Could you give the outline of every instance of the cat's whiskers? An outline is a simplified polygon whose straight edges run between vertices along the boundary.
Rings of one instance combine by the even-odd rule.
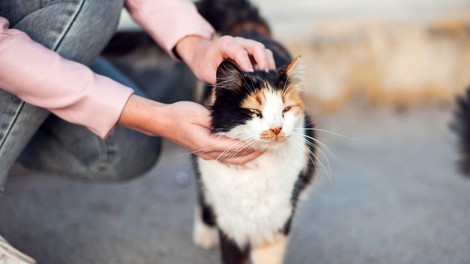
[[[301,142],[297,139],[293,137],[289,137],[290,142],[291,142],[298,146],[302,148],[305,148],[307,155],[316,169],[318,169],[316,165],[315,159],[318,162],[324,171],[330,183],[332,182],[331,179],[329,171],[326,168],[323,164],[321,160],[307,147],[305,146],[305,142]]]
[[[323,150],[314,143],[313,142],[317,142],[321,143],[322,144],[329,150],[325,144],[319,141],[319,140],[300,133],[292,132],[295,134],[306,137],[305,138],[305,143],[312,147],[317,151],[319,152],[321,156],[323,156],[326,160],[328,167],[329,171],[331,171],[331,164],[328,157]],[[334,156],[336,160],[337,160],[333,153],[330,151],[329,153]],[[312,140],[314,141],[312,142],[310,141],[308,140]]]
[[[194,162],[200,154],[204,154],[205,153],[210,152],[215,149],[226,144],[227,143],[222,142],[205,148],[198,149],[193,151],[175,155],[175,157],[181,157],[194,154],[197,157],[195,157],[190,161],[193,162]],[[215,135],[218,136],[220,135]]]
[[[318,161],[325,171],[326,172],[327,172],[324,166],[322,166],[321,162],[305,145],[304,142],[301,142],[294,138],[290,138],[289,141],[291,143],[299,147],[304,149],[307,155],[314,166],[317,170],[316,162],[317,163],[316,161]],[[314,157],[315,159],[315,160],[313,159]]]
[[[224,145],[226,144],[222,142],[211,146],[199,149],[197,149],[193,151],[180,154],[174,156],[176,157],[180,157],[193,154],[197,155],[209,152],[212,150]]]
[[[295,128],[293,129],[304,130],[310,130],[315,131],[328,133],[336,136],[351,140],[359,140],[358,138],[354,138],[331,131],[323,129],[317,128],[305,128],[301,127],[303,128]]]
[[[248,135],[244,136],[242,135],[236,138],[241,141],[235,143],[230,146],[219,155],[216,159],[218,161],[219,161],[226,158],[229,154],[233,155],[229,158],[231,159],[237,155],[238,155],[239,152],[243,150],[248,151],[248,149],[246,148],[237,148],[239,149],[236,148],[241,146],[239,145],[247,145],[250,147],[254,146],[250,144],[250,141],[247,142],[246,140],[250,140],[251,136],[250,138]]]
[[[239,150],[235,152],[232,152],[232,155],[227,159],[232,159],[236,156],[238,156],[238,155],[242,150],[242,149]],[[244,141],[248,146],[252,147],[254,146],[250,143],[253,143],[257,141],[255,140],[251,139],[253,140],[248,141]],[[242,156],[244,155],[247,154],[250,149],[247,148],[243,150],[243,154],[242,152],[241,155]]]
[[[237,147],[238,147],[243,143],[239,142],[236,142],[225,150],[214,159],[218,161],[220,161],[219,162],[227,157],[231,154],[233,159],[233,150]],[[235,153],[237,153],[236,151]]]
[[[256,139],[252,139],[251,137],[248,137],[245,139],[242,140],[251,148],[254,148],[255,144],[256,146],[257,141]],[[248,148],[246,148],[242,154],[241,152],[241,155],[245,155],[251,150]]]
[[[241,142],[236,142],[232,144],[232,145],[228,147],[221,153],[215,158],[215,160],[220,161],[225,158],[228,154],[230,152],[237,147],[241,145]]]
[[[242,151],[242,148],[238,148],[238,149],[236,148],[240,146],[238,145],[234,146],[233,147],[233,148],[228,149],[219,155],[216,159],[216,160],[220,162],[221,160],[225,159],[230,160],[237,156],[238,156],[239,152]],[[247,151],[247,149],[244,150]]]
[[[195,150],[191,152],[182,153],[182,154],[175,155],[175,157],[180,157],[193,154],[197,156],[191,160],[194,162],[197,157],[201,154],[205,153],[210,152],[215,149],[226,144],[227,143],[222,142],[211,146]],[[245,143],[250,147],[251,147],[255,146],[256,140],[252,140],[254,141],[250,143],[252,144],[247,144],[247,142],[246,141],[251,139],[251,136],[249,135],[240,135],[238,139],[239,140],[243,141]],[[227,151],[231,151],[234,149],[227,149],[223,152]],[[250,150],[247,147],[246,151]],[[214,135],[217,136],[222,136],[220,135]]]
[[[337,162],[341,163],[337,157],[329,147],[324,143],[318,139],[304,134],[293,131],[293,133],[299,134],[305,137],[306,139],[311,140],[316,143],[317,143],[325,148],[328,153],[334,157]]]

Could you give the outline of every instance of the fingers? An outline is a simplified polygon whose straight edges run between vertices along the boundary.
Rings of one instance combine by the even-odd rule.
[[[246,155],[234,155],[234,153],[225,153],[227,152],[219,153],[218,152],[206,153],[198,156],[206,160],[216,160],[220,162],[225,164],[240,165],[244,165],[249,162],[255,159],[264,153],[264,152],[258,150],[254,151],[254,150],[247,153],[244,154]]]
[[[271,50],[267,49],[268,54],[269,64],[270,69],[276,69],[276,68],[273,52]]]
[[[225,137],[213,136],[214,140],[210,143],[210,147],[205,147],[205,151],[201,151],[198,153],[194,153],[202,158],[208,160],[216,160],[223,163],[228,164],[243,165],[248,162],[254,159],[263,153],[263,152],[255,150],[243,141],[233,139]]]
[[[235,37],[235,39],[244,49],[248,51],[249,54],[253,56],[256,62],[258,70],[264,70],[266,71],[271,69],[275,69],[275,65],[272,51],[266,48],[262,43],[249,39],[239,37]]]
[[[236,41],[233,37],[228,36],[224,36],[217,40],[218,48],[223,58],[228,58],[234,60],[237,64],[244,71],[252,71],[254,70],[248,55],[249,55],[246,49]]]
[[[184,61],[190,68],[199,80],[212,84],[216,82],[216,74],[217,68],[224,59],[232,59],[243,71],[266,70],[275,69],[276,65],[274,60],[273,53],[262,44],[256,41],[239,37],[223,36],[215,41],[195,36],[187,36],[178,42],[176,47],[178,52]],[[251,58],[254,62],[252,63]]]
[[[251,161],[255,159],[264,153],[265,152],[259,151],[254,151],[249,154],[243,156],[231,157],[226,157],[219,160],[221,162],[225,164],[239,165],[243,165],[242,166]]]
[[[254,69],[261,70],[266,70],[275,69],[275,64],[272,52],[268,49],[261,43],[256,41],[239,37],[234,38],[229,36],[222,36],[218,41],[218,46],[224,58],[229,58],[235,61],[240,67],[243,71],[253,71]],[[249,57],[252,56],[256,63],[254,68]]]
[[[246,155],[250,154],[255,151],[248,145],[244,142],[239,140],[233,139],[227,137],[223,137],[211,135],[212,139],[210,143],[209,142],[210,148],[206,150],[206,154],[210,155],[214,159],[218,159],[230,156],[237,157]]]

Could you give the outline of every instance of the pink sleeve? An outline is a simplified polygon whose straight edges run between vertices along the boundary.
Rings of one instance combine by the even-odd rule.
[[[84,65],[65,59],[32,40],[23,32],[13,29],[8,29],[8,21],[0,16],[0,88],[16,95],[26,102],[47,109],[64,120],[87,127],[101,137],[106,137],[115,126],[128,99],[133,92],[130,88],[124,86],[106,77],[95,74]]]
[[[180,39],[190,35],[195,35],[211,39],[214,33],[214,29],[198,12],[193,2],[182,0],[126,0],[126,5],[132,17],[138,23],[152,36],[152,38],[174,58],[172,50]]]

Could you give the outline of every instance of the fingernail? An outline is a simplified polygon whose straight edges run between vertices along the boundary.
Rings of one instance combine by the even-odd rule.
[[[247,62],[245,65],[246,72],[247,71],[254,71],[253,66],[251,63],[252,62]]]

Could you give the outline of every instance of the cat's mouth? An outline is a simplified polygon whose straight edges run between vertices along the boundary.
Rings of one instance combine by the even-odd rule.
[[[269,130],[268,130],[261,133],[260,138],[261,139],[268,145],[273,146],[277,145],[283,142],[287,139],[287,137],[284,132],[273,133],[273,131]]]
[[[280,144],[286,140],[284,139],[277,139],[273,140],[266,143],[270,146],[276,146]]]

